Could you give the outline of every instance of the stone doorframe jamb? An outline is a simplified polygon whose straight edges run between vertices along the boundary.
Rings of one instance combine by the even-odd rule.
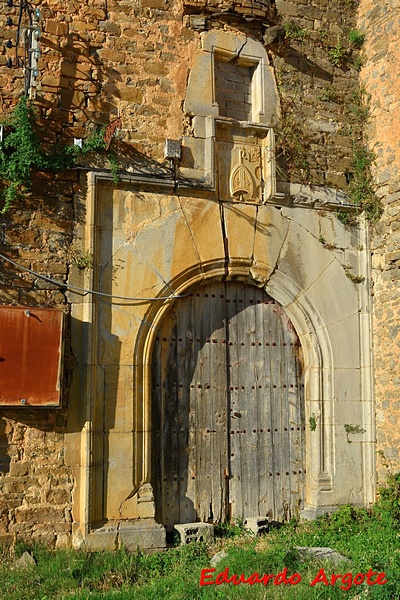
[[[309,428],[306,428],[306,479],[305,514],[310,515],[325,504],[323,498],[323,491],[331,491],[334,453],[332,429],[329,425],[333,411],[333,361],[329,337],[319,314],[292,280],[279,272],[275,272],[272,278],[263,288],[273,298],[280,303],[291,320],[301,341],[305,364],[305,400],[306,424],[313,413],[319,416],[319,436],[310,436]],[[136,455],[134,480],[137,486],[151,481],[151,368],[153,347],[158,328],[165,314],[171,307],[171,301],[165,301],[155,306],[151,307],[139,332],[135,350],[134,365],[134,387],[136,391],[136,422],[134,426],[138,447],[143,449]],[[179,277],[179,281],[173,281],[169,284],[179,296],[186,294],[200,285],[212,281],[231,280],[261,287],[250,275],[251,261],[233,261],[229,266],[229,275],[227,279],[225,270],[220,268],[220,262],[215,260],[215,266],[208,264],[206,273],[201,273],[200,265],[195,265]]]

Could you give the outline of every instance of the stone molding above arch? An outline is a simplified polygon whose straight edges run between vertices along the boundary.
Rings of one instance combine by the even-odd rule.
[[[198,186],[202,191],[211,191],[213,197],[217,197],[221,186],[219,179],[217,140],[221,135],[221,128],[231,127],[242,139],[255,133],[262,141],[262,179],[264,183],[261,202],[275,205],[299,207],[311,209],[337,210],[354,208],[343,191],[332,188],[280,181],[276,177],[274,128],[278,123],[281,115],[279,96],[273,68],[270,64],[266,50],[261,43],[240,32],[231,32],[214,30],[201,33],[201,50],[195,55],[193,65],[189,75],[188,86],[183,108],[185,113],[192,117],[192,133],[182,138],[182,160],[179,166],[178,188],[183,191],[189,182],[192,189]],[[249,120],[236,120],[222,115],[216,97],[215,64],[219,61],[253,69],[251,81],[251,115]]]

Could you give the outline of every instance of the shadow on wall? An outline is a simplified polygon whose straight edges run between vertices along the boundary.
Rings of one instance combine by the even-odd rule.
[[[8,453],[8,444],[9,446],[8,438],[6,434],[6,429],[7,425],[5,419],[0,419],[0,475],[5,475],[9,472],[11,459]]]
[[[53,76],[45,79],[41,89],[38,93],[36,99],[47,111],[47,116],[63,124],[68,138],[68,130],[70,130],[70,137],[84,137],[87,133],[84,122],[78,123],[74,121],[73,111],[82,111],[88,122],[106,124],[109,120],[109,115],[117,115],[118,111],[117,106],[108,100],[100,97],[100,92],[103,86],[105,91],[116,82],[121,80],[120,76],[116,70],[107,68],[107,76],[101,67],[102,63],[97,53],[100,46],[94,45],[75,33],[65,34],[64,40],[61,46],[44,35],[41,42],[44,49],[48,49],[61,53],[60,74],[56,81]],[[59,104],[45,98],[44,94],[57,92]]]

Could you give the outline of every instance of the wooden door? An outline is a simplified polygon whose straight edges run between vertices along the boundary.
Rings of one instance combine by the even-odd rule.
[[[304,494],[304,416],[303,385],[301,379],[301,348],[292,324],[280,306],[260,289],[242,284],[217,282],[204,286],[186,298],[178,301],[164,319],[157,336],[153,356],[152,447],[152,481],[155,494],[158,520],[170,530],[175,524],[199,520],[217,522],[232,518],[268,515],[280,522],[301,510]]]

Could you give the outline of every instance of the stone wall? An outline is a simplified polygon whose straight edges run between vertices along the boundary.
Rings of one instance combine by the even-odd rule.
[[[130,2],[91,2],[67,4],[51,0],[40,4],[43,16],[40,46],[42,57],[39,62],[40,75],[37,88],[36,103],[46,121],[46,135],[74,138],[85,137],[94,124],[107,123],[119,114],[123,120],[123,133],[121,137],[137,149],[161,158],[164,137],[178,137],[182,130],[183,117],[180,104],[184,96],[188,69],[196,43],[196,34],[188,28],[182,28],[182,16],[177,5],[143,1],[142,6],[133,8]],[[15,56],[15,48],[4,48],[0,57],[2,84],[0,108],[4,115],[22,92],[22,68],[5,68],[6,58]],[[2,33],[4,38],[15,39],[16,27],[5,27],[6,16],[11,16],[15,24],[18,10],[5,5],[1,7]]]
[[[177,138],[182,133],[184,118],[181,110],[190,59],[197,45],[195,33],[182,25],[182,15],[173,7],[150,1],[135,10],[130,3],[112,2],[63,3],[51,0],[40,4],[43,19],[42,24],[40,71],[35,100],[37,109],[39,134],[47,143],[70,143],[73,137],[86,137],[90,131],[120,115],[123,123],[120,131],[118,153],[121,158],[128,153],[130,161],[143,153],[162,161],[165,137]],[[1,543],[11,543],[17,538],[45,542],[53,547],[70,544],[72,525],[72,489],[75,479],[71,457],[67,466],[64,455],[67,437],[73,447],[73,431],[82,427],[80,417],[69,413],[69,386],[76,360],[70,345],[70,320],[66,321],[63,408],[57,411],[48,409],[26,412],[2,410],[0,425],[0,481]],[[32,193],[0,218],[0,251],[24,267],[62,282],[67,281],[83,250],[76,243],[76,227],[81,222],[82,207],[78,172],[71,171],[58,174],[40,173],[34,176]],[[8,263],[2,262],[0,276],[0,303],[62,307],[69,313],[70,303],[58,287],[22,271]],[[23,91],[22,68],[6,67],[7,58],[14,59],[18,8],[3,4],[0,9],[0,34],[3,40],[13,40],[13,48],[2,47],[0,55],[0,111],[4,120]],[[5,26],[8,15],[12,18],[14,26]],[[79,456],[79,444],[72,450]]]
[[[277,134],[278,160],[283,171],[283,178],[346,189],[348,181],[347,173],[352,169],[352,152],[348,129],[351,119],[346,109],[353,101],[358,85],[358,50],[349,42],[349,33],[355,26],[354,6],[346,2],[311,2],[276,0],[277,20],[284,28],[284,38],[268,47],[275,71],[281,98],[282,122]],[[264,37],[269,42],[268,29]]]
[[[374,337],[377,453],[382,452],[379,471],[379,481],[383,481],[387,473],[386,463],[392,473],[400,469],[400,437],[399,433],[400,405],[399,401],[400,385],[398,357],[400,345],[400,195],[399,171],[400,159],[399,137],[400,99],[399,44],[400,9],[396,1],[385,2],[362,0],[359,9],[359,26],[365,34],[365,63],[361,73],[361,79],[370,97],[370,119],[366,131],[370,146],[375,153],[374,178],[378,195],[381,199],[384,211],[381,220],[371,233],[374,319],[373,324]]]
[[[219,107],[220,116],[224,116],[234,118],[238,120],[246,121],[251,120],[251,85],[252,69],[249,67],[242,67],[216,60],[215,63],[215,84],[216,100]]]
[[[12,543],[16,537],[27,541],[42,542],[54,547],[67,544],[70,538],[71,526],[71,494],[73,481],[70,468],[65,465],[64,450],[67,415],[66,403],[73,359],[69,349],[69,332],[65,331],[65,371],[63,379],[63,409],[55,411],[48,409],[33,410],[28,408],[20,410],[0,409],[0,544]],[[34,184],[31,197],[1,217],[1,231],[0,252],[22,266],[43,275],[65,283],[68,276],[71,258],[68,251],[73,235],[74,223],[73,196],[78,184],[77,172],[70,172],[57,175],[43,174]],[[0,303],[5,304],[16,304],[62,308],[68,312],[66,297],[59,288],[2,260],[0,274]]]
[[[119,154],[126,155],[135,150],[159,160],[163,158],[164,138],[179,138],[186,132],[188,123],[181,109],[185,95],[187,79],[202,30],[216,28],[238,30],[265,41],[280,89],[284,117],[280,143],[281,163],[292,179],[342,187],[347,185],[345,173],[350,167],[349,139],[342,129],[349,119],[342,109],[358,85],[357,50],[349,41],[349,32],[355,25],[352,3],[330,3],[278,0],[275,4],[264,2],[219,3],[203,2],[183,3],[186,13],[192,5],[205,16],[200,20],[182,15],[180,3],[165,3],[158,0],[143,0],[140,7],[122,2],[90,2],[68,6],[51,0],[40,4],[43,16],[40,60],[36,102],[45,120],[46,137],[84,138],[95,125],[107,123],[118,115],[122,117]],[[1,80],[0,110],[5,114],[22,92],[22,69],[4,67],[7,58],[15,56],[15,48],[3,48],[0,58]],[[0,11],[3,38],[14,40],[16,27],[5,27],[6,16],[11,16],[15,23],[17,9],[5,6]],[[342,57],[336,65],[331,52],[336,48]],[[279,28],[275,35],[271,35],[271,27]],[[251,11],[264,13],[249,17]]]
[[[164,140],[191,136],[192,119],[182,111],[188,80],[200,42],[200,32],[215,28],[246,33],[265,43],[280,91],[282,119],[277,138],[281,178],[321,185],[347,187],[346,173],[351,167],[351,144],[345,129],[351,118],[343,109],[358,86],[357,49],[350,45],[348,34],[355,25],[355,11],[351,2],[308,1],[242,2],[185,1],[183,11],[180,3],[160,0],[142,0],[140,5],[125,1],[88,0],[82,3],[47,0],[40,4],[43,17],[38,83],[35,102],[42,136],[49,142],[71,142],[72,138],[85,137],[96,125],[107,124],[119,115],[123,121],[115,145],[122,172],[130,173],[144,157],[171,175],[163,159]],[[82,418],[68,413],[67,394],[76,359],[69,347],[69,329],[66,336],[65,394],[61,411],[3,412],[0,424],[0,503],[1,511],[0,530],[3,541],[12,541],[14,536],[31,537],[58,546],[68,543],[71,528],[72,489],[76,482],[73,468],[67,465],[63,453],[66,438],[69,449],[80,461],[80,448],[74,436],[82,425]],[[1,217],[1,251],[24,266],[64,282],[70,278],[75,248],[82,252],[77,232],[83,225],[83,208],[86,198],[76,171],[58,175],[43,173],[36,176],[31,196]],[[69,310],[70,302],[59,289],[2,263],[0,275],[0,302],[64,307]],[[0,58],[0,112],[6,116],[22,92],[22,69],[5,67],[7,58],[14,58],[15,49],[2,47]],[[15,41],[15,27],[6,27],[7,15],[17,21],[17,9],[3,4],[0,9],[0,36]],[[376,261],[386,252],[394,252],[396,248],[384,248],[385,239],[377,237]],[[376,319],[385,322],[390,317],[377,304]],[[80,390],[75,388],[74,407],[78,405]],[[383,373],[387,368],[387,361],[376,367]],[[392,253],[390,259],[395,267],[396,255]],[[389,444],[395,439],[394,434],[385,441]],[[388,208],[385,219],[392,219]]]
[[[235,0],[227,2],[219,0],[184,0],[183,5],[186,14],[210,14],[216,17],[226,12],[231,19],[237,17],[245,17],[250,21],[255,20],[264,19],[273,14],[274,4],[274,0]]]
[[[40,418],[37,413],[22,417],[8,411],[6,419],[0,420],[0,445],[2,456],[0,483],[0,545],[7,545],[13,542],[15,538],[31,543],[43,543],[53,547],[61,547],[70,544],[71,522],[71,495],[73,484],[70,468],[66,466],[64,458],[64,437],[59,431],[57,416],[53,414],[49,417]]]

